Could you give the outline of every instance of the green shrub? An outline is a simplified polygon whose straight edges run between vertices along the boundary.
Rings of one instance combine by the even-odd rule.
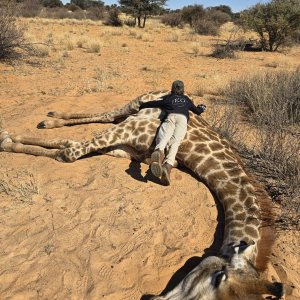
[[[115,8],[109,10],[108,15],[104,23],[105,25],[119,27],[123,25],[123,24],[120,18],[119,19],[119,14],[120,14],[119,10]]]
[[[166,14],[161,17],[161,22],[166,25],[173,27],[182,27],[183,23],[183,22],[182,18],[181,13],[174,12],[176,13],[170,13]]]
[[[210,35],[214,36],[218,35],[218,32],[220,27],[215,21],[205,17],[206,18],[201,18],[196,20],[192,23],[192,27],[195,31],[197,34],[204,35]]]
[[[226,23],[227,22],[231,21],[231,16],[228,14],[219,10],[209,10],[207,13],[207,18],[208,18],[213,21],[220,26]]]
[[[235,52],[231,47],[227,45],[222,45],[218,44],[214,46],[214,49],[211,55],[212,57],[220,59],[226,59],[224,58],[234,59],[238,58]]]

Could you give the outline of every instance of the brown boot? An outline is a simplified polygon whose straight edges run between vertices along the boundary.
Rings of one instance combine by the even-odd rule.
[[[164,152],[158,149],[154,151],[151,156],[151,161],[150,168],[153,175],[159,178],[162,176],[162,163],[164,159]]]
[[[167,163],[165,163],[162,168],[162,175],[161,180],[162,184],[166,185],[166,186],[170,185],[170,174],[173,166],[171,164]]]

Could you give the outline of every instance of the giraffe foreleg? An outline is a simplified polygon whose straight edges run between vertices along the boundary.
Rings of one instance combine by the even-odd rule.
[[[69,126],[82,124],[95,123],[110,123],[136,113],[139,111],[140,102],[140,98],[138,97],[126,105],[120,108],[110,112],[98,113],[93,114],[89,113],[74,113],[54,112],[50,112],[46,115],[49,117],[58,118],[51,120],[45,120],[41,122],[37,125],[37,128],[42,129],[46,129],[59,128],[65,126]]]
[[[65,126],[70,126],[83,124],[96,123],[109,123],[113,122],[117,119],[107,113],[102,113],[104,114],[100,114],[97,116],[80,118],[64,119],[59,119],[45,120],[39,123],[37,126],[38,129],[46,129],[59,128]]]
[[[138,97],[128,103],[124,106],[115,110],[109,112],[99,113],[74,113],[60,112],[52,111],[47,114],[48,117],[57,118],[53,120],[47,120],[40,122],[37,126],[37,128],[42,129],[46,129],[57,128],[65,126],[69,126],[82,124],[93,123],[109,123],[121,120],[131,115],[135,114],[139,112],[139,108],[142,103],[160,98],[162,96],[167,94],[166,90],[161,92],[157,92],[145,94]]]

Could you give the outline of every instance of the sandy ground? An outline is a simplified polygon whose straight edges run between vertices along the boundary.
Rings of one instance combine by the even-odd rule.
[[[196,264],[203,255],[216,251],[221,241],[218,225],[217,206],[208,189],[185,170],[174,170],[172,174],[172,185],[167,188],[162,186],[150,174],[146,165],[106,156],[95,156],[67,165],[47,158],[1,152],[0,157],[0,294],[2,299],[140,299],[143,295],[160,293],[169,284],[174,284]],[[111,125],[105,124],[92,124],[49,130],[36,130],[37,123],[45,119],[47,111],[107,111],[122,105],[137,96],[151,90],[168,89],[171,82],[176,79],[182,79],[197,103],[208,103],[211,97],[232,78],[255,72],[296,68],[300,60],[299,47],[287,53],[241,53],[238,60],[217,60],[207,56],[211,51],[211,44],[216,42],[213,37],[202,37],[191,34],[188,29],[180,30],[167,28],[152,21],[145,30],[125,28],[109,28],[97,23],[68,21],[34,20],[22,20],[26,24],[31,40],[50,43],[51,47],[40,47],[46,57],[29,59],[12,65],[0,64],[0,117],[7,130],[14,133],[53,138],[57,137],[84,140],[91,138],[93,134]],[[286,299],[300,299],[300,234],[296,232],[279,232],[272,256],[273,265],[291,295]],[[94,45],[100,45],[99,53]]]

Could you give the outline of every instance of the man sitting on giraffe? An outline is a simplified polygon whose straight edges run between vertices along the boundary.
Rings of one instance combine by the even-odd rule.
[[[162,108],[168,115],[160,127],[159,131],[156,138],[156,146],[154,151],[151,156],[151,163],[150,168],[153,175],[161,179],[162,183],[165,185],[170,185],[170,173],[173,166],[174,166],[175,160],[179,145],[186,135],[187,129],[187,124],[189,117],[189,111],[191,111],[198,115],[204,112],[207,107],[203,104],[195,106],[191,99],[184,94],[184,82],[177,80],[172,83],[171,92],[170,94],[164,96],[160,99],[144,103],[140,107],[140,109],[147,108]],[[165,157],[165,148],[167,152]]]

